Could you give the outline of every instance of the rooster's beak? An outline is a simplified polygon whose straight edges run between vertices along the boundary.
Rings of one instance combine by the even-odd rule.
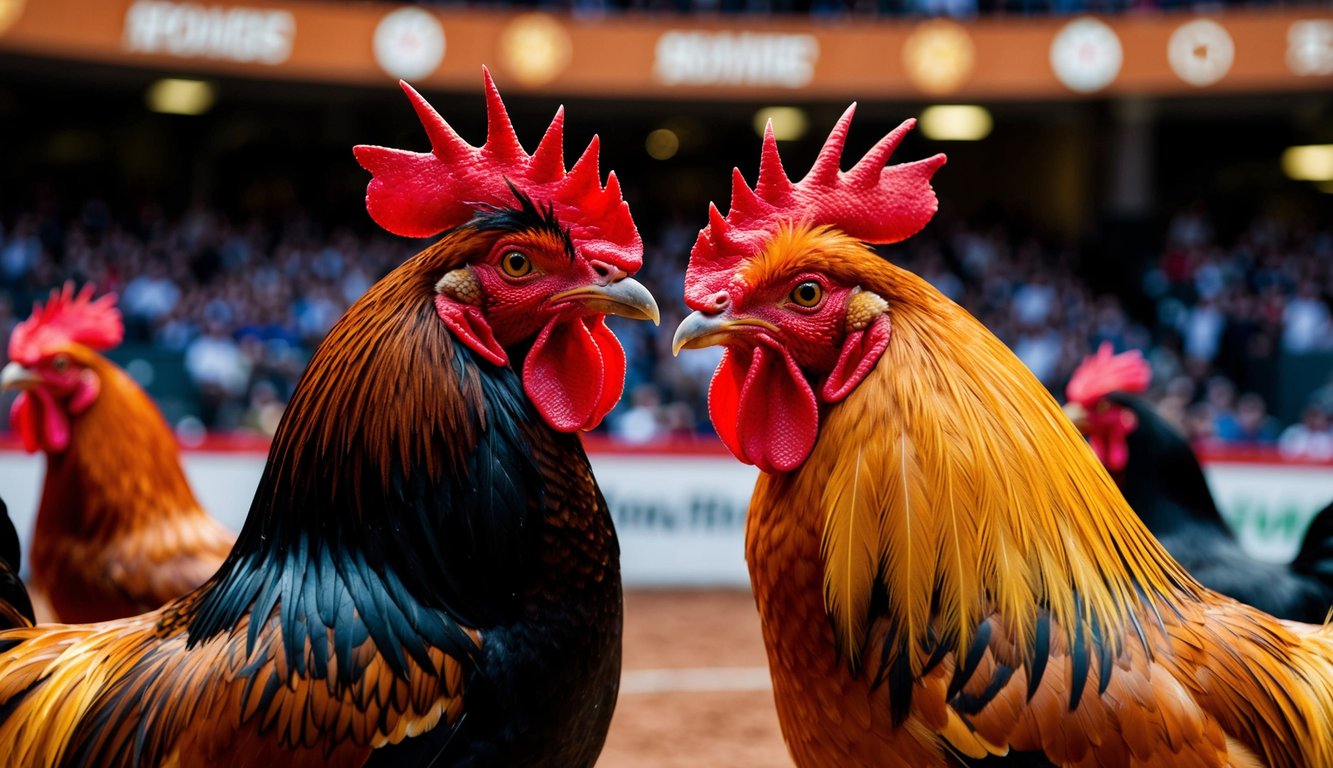
[[[660,312],[654,297],[642,284],[631,278],[626,277],[606,285],[594,285],[584,286],[552,296],[550,300],[554,302],[568,300],[576,301],[596,312],[638,320],[650,320],[656,325],[660,325]]]
[[[1064,411],[1069,419],[1080,432],[1086,434],[1088,426],[1087,410],[1079,404],[1071,401],[1064,406]]]
[[[678,355],[682,348],[698,349],[727,343],[731,338],[746,330],[753,331],[757,329],[779,335],[780,330],[768,322],[755,318],[743,316],[737,317],[726,311],[711,314],[700,311],[695,311],[683,320],[674,335],[672,347],[673,355]]]
[[[16,362],[9,362],[0,373],[0,390],[19,389],[28,389],[39,384],[41,380],[39,376]]]

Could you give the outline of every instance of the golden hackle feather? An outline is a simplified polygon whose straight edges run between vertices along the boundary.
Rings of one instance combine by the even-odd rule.
[[[822,546],[825,563],[825,593],[828,612],[839,629],[840,636],[850,641],[864,636],[874,575],[882,554],[876,547],[880,499],[876,468],[869,466],[864,459],[864,452],[858,450],[855,460],[847,462],[829,480],[825,493],[824,505],[828,512],[825,521]],[[862,649],[859,642],[849,642],[841,649],[853,665],[859,664]]]

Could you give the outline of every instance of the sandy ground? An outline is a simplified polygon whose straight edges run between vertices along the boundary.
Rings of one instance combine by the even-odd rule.
[[[625,595],[624,671],[620,699],[598,768],[789,768],[792,764],[781,738],[772,699],[758,619],[752,596],[747,591],[632,591]]]

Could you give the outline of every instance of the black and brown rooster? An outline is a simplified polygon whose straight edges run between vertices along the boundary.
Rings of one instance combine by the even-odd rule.
[[[642,244],[614,177],[600,185],[596,140],[568,173],[562,157],[562,111],[531,157],[521,147],[488,74],[488,138],[480,149],[466,145],[414,90],[404,87],[432,139],[430,154],[358,146],[357,158],[373,175],[366,202],[375,221],[396,233],[420,236],[444,229],[443,237],[381,280],[350,308],[315,352],[278,429],[247,521],[229,558],[206,585],[150,614],[92,625],[54,625],[0,632],[0,741],[13,765],[160,766],[592,766],[601,750],[618,692],[622,608],[617,539],[576,432],[594,426],[615,403],[623,386],[624,352],[604,324],[604,314],[656,320],[656,305],[645,288],[627,277],[641,265]]]
[[[1325,508],[1312,520],[1297,555],[1289,564],[1258,560],[1242,547],[1218,509],[1198,459],[1188,441],[1147,402],[1137,395],[1148,389],[1152,369],[1136,349],[1116,355],[1109,345],[1103,345],[1096,354],[1088,356],[1074,373],[1066,389],[1066,410],[1111,474],[1132,508],[1169,553],[1204,585],[1280,618],[1322,624],[1333,606],[1333,504]]]

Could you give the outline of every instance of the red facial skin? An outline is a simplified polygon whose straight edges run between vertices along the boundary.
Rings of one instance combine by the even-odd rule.
[[[1104,466],[1114,474],[1123,471],[1128,461],[1128,453],[1127,437],[1138,427],[1137,418],[1129,409],[1123,408],[1105,400],[1101,400],[1087,408],[1083,423],[1079,425],[1089,441],[1090,446]]]
[[[478,295],[468,297],[444,291],[436,295],[436,310],[458,339],[497,366],[511,363],[509,350],[531,340],[520,371],[526,392],[551,427],[569,432],[592,429],[613,408],[624,388],[625,352],[603,321],[608,313],[655,320],[658,312],[646,290],[628,278],[624,269],[600,260],[582,258],[558,231],[537,228],[511,232],[480,231],[471,236],[494,240],[477,244],[487,255],[466,265]]]
[[[888,318],[875,319],[867,329],[847,331],[847,307],[858,289],[816,271],[800,271],[788,277],[771,280],[751,288],[738,283],[699,302],[724,325],[726,352],[711,384],[709,401],[710,415],[721,438],[737,457],[767,472],[787,472],[799,466],[812,450],[819,431],[820,400],[828,404],[843,399],[875,364],[888,342]]]
[[[33,452],[39,449],[52,453],[63,451],[68,445],[70,438],[70,420],[83,412],[95,401],[100,390],[100,382],[96,374],[79,359],[77,351],[57,349],[29,362],[24,367],[38,379],[18,394],[11,408],[10,420],[21,436],[26,450]]]

